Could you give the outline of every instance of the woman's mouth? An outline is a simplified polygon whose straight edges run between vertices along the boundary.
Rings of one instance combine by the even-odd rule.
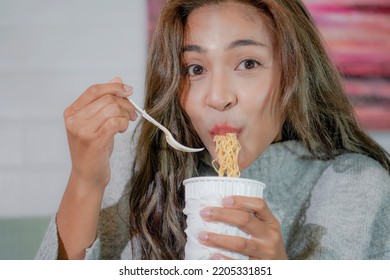
[[[237,135],[238,136],[241,130],[242,129],[235,128],[231,126],[227,125],[216,125],[210,130],[210,134],[213,140],[216,135],[225,135],[228,133],[236,133]]]

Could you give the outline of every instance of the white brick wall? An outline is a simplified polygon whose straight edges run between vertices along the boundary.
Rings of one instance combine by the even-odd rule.
[[[0,0],[0,217],[50,215],[56,211],[66,183],[70,165],[65,132],[62,117],[63,110],[91,84],[108,81],[118,75],[135,88],[134,100],[141,104],[143,97],[144,69],[146,53],[146,33],[147,29],[146,0],[77,1],[43,0]]]

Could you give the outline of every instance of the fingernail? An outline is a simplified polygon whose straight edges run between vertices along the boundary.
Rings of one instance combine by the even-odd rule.
[[[213,214],[213,213],[212,209],[208,208],[204,208],[206,209],[202,209],[200,212],[200,215],[205,218],[208,218],[212,216]]]
[[[132,92],[133,91],[133,87],[132,87],[128,85],[124,84],[124,88],[126,92]]]
[[[210,258],[210,260],[223,260],[223,257],[221,255],[217,254],[213,254]]]
[[[208,233],[203,231],[198,234],[198,239],[201,241],[207,241],[209,238]]]
[[[222,199],[222,204],[225,206],[232,206],[234,202],[234,201],[233,197],[229,196],[225,197]]]
[[[137,120],[138,116],[139,115],[135,112],[134,111],[131,115],[130,120],[133,121]]]
[[[109,82],[112,83],[121,83],[122,81],[120,77],[115,77]]]

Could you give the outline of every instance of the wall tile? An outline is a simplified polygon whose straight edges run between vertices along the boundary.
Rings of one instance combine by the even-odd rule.
[[[23,125],[20,123],[10,123],[4,120],[0,120],[0,166],[6,166],[11,165],[11,166],[23,164],[23,154],[21,149],[23,141]]]

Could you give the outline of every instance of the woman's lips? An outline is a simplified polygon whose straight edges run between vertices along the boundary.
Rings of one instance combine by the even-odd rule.
[[[210,130],[210,134],[213,139],[217,135],[225,135],[228,133],[236,133],[237,135],[239,134],[241,130],[237,128],[232,127],[228,125],[216,125]]]

